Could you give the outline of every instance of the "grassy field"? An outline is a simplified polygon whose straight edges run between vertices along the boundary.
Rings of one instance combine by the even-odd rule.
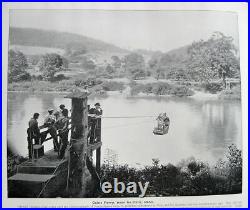
[[[17,51],[20,51],[26,55],[42,55],[48,53],[56,53],[62,55],[66,52],[62,49],[58,48],[52,48],[36,46],[32,46],[16,45],[10,45],[10,49]]]

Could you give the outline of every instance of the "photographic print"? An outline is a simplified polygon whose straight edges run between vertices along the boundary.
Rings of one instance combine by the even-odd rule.
[[[238,16],[236,12],[209,10],[157,10],[50,9],[10,9],[9,13],[7,95],[7,173],[7,186],[8,198],[147,198],[164,197],[226,195],[242,194],[242,112],[240,50]]]

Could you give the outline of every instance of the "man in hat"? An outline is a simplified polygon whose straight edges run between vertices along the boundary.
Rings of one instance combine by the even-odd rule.
[[[95,138],[98,142],[98,139],[101,137],[99,136],[101,132],[101,117],[103,113],[103,111],[102,110],[99,102],[98,102],[94,105],[95,107],[93,111],[93,115],[94,114],[92,127],[91,131],[92,130],[90,139],[90,143],[94,143]]]
[[[62,110],[67,110],[68,111],[65,107],[65,106],[66,105],[62,104],[59,106],[60,110],[60,116],[63,116],[62,112],[64,111]]]
[[[91,144],[94,143],[95,133],[96,118],[94,117],[96,116],[95,113],[95,108],[90,108],[90,105],[88,105],[88,127],[90,128],[90,132],[88,134],[88,138],[90,139],[89,143]]]
[[[45,117],[44,124],[44,125],[49,128],[48,129],[47,133],[49,133],[53,139],[54,151],[58,152],[59,148],[59,145],[57,135],[57,130],[55,124],[56,120],[54,115],[53,114],[54,109],[53,111],[53,109],[49,109],[48,112],[49,114]]]
[[[98,101],[95,105],[95,109],[94,113],[96,116],[97,117],[101,117],[101,116],[103,112],[102,110],[99,102]]]
[[[32,158],[32,152],[33,140],[34,138],[35,144],[39,144],[40,142],[39,143],[40,137],[40,130],[39,128],[37,119],[39,118],[39,113],[34,113],[33,117],[30,119],[29,124],[28,122],[29,128],[27,129],[28,139],[27,137],[28,143],[28,148],[29,154],[29,158]]]

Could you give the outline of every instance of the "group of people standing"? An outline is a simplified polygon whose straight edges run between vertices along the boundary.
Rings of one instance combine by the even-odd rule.
[[[49,133],[53,139],[54,151],[58,152],[58,156],[61,160],[63,158],[68,144],[69,122],[69,116],[68,109],[66,109],[64,103],[59,106],[60,110],[55,112],[52,108],[48,110],[48,114],[45,118],[43,127],[47,127],[49,129],[45,132],[41,133],[38,124],[39,113],[34,113],[33,117],[30,119],[29,123],[29,127],[27,132],[28,134],[28,142],[29,158],[32,158],[33,148],[32,150],[33,142],[33,138],[35,144],[42,144],[46,138],[47,134]],[[60,141],[58,141],[58,136],[60,137]]]
[[[59,106],[60,110],[55,112],[52,108],[48,110],[48,114],[45,118],[43,128],[47,127],[48,129],[44,132],[40,132],[40,127],[39,129],[38,123],[39,113],[34,113],[33,117],[29,120],[29,126],[27,131],[28,135],[28,142],[29,158],[32,158],[33,148],[33,140],[34,138],[34,143],[40,145],[44,142],[46,138],[48,133],[49,133],[53,140],[54,150],[56,152],[58,152],[58,156],[61,160],[64,156],[68,144],[69,122],[69,114],[68,109],[66,109],[64,103]],[[91,108],[88,104],[88,119],[90,130],[89,135],[90,143],[94,143],[97,136],[96,135],[101,132],[95,132],[101,129],[101,123],[100,119],[103,113],[101,108],[100,103],[96,103],[94,108]],[[59,135],[59,141],[57,140]]]

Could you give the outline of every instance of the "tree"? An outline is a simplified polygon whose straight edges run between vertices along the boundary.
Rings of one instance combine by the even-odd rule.
[[[115,69],[109,64],[108,64],[105,69],[108,74],[112,74],[111,75],[115,73]]]
[[[156,69],[156,78],[157,80],[161,78],[164,79],[165,77],[165,70],[161,67],[160,67]]]
[[[210,82],[211,80],[221,78],[225,80],[226,77],[236,77],[239,73],[239,61],[236,55],[237,51],[233,43],[233,38],[226,36],[219,32],[215,32],[210,39],[206,41],[202,40],[198,42],[194,42],[189,48],[188,51],[189,57],[189,61],[188,65],[191,72],[198,77],[200,81]]]
[[[30,75],[26,70],[28,66],[28,64],[27,59],[23,53],[19,51],[9,50],[8,57],[8,68],[9,72],[8,73],[8,81],[11,82],[15,82],[19,81],[26,80],[30,79]]]
[[[143,56],[136,53],[130,53],[124,57],[124,64],[125,70],[131,77],[135,79],[139,79],[141,77],[145,77],[145,62]]]
[[[121,59],[117,56],[112,56],[111,58],[112,62],[112,66],[115,68],[120,68],[121,66]]]
[[[86,56],[84,56],[82,62],[82,67],[88,70],[92,70],[96,68],[96,65],[94,61]]]
[[[50,80],[54,79],[55,74],[58,72],[63,70],[65,65],[66,66],[68,65],[66,64],[65,63],[65,59],[59,55],[55,53],[50,53],[52,54],[47,54],[43,55],[41,60],[39,64],[39,69],[41,72],[44,80]]]
[[[141,79],[146,77],[146,72],[142,69],[134,68],[136,69],[132,69],[130,72],[130,77],[135,80]]]

